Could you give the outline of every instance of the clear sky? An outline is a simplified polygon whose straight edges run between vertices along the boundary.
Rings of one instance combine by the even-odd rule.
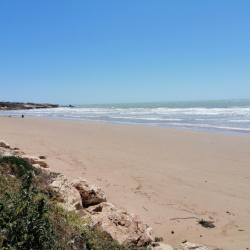
[[[109,0],[44,0],[40,1],[28,0],[0,0],[0,101],[43,102],[66,104],[145,102],[228,99],[250,99],[250,0]]]

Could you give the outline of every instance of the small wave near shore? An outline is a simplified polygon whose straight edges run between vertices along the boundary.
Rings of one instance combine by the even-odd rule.
[[[155,126],[203,131],[212,132],[229,133],[246,134],[250,134],[250,100],[230,100],[226,101],[213,101],[179,102],[144,103],[110,104],[88,105],[79,105],[71,108],[61,107],[53,109],[49,108],[26,110],[21,110],[1,111],[0,114],[10,116],[20,116],[20,115],[51,118],[72,120],[104,122],[109,123],[138,125]]]

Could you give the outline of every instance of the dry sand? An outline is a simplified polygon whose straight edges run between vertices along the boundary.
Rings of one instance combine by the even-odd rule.
[[[18,147],[28,154],[37,156],[45,155],[51,168],[70,177],[83,177],[104,189],[107,195],[108,201],[112,202],[140,215],[148,224],[154,228],[156,236],[164,238],[164,242],[176,247],[185,239],[191,242],[198,242],[213,248],[222,248],[230,250],[250,249],[250,136],[210,133],[142,126],[119,125],[100,123],[25,117],[24,119],[15,117],[0,117],[0,139],[4,139],[13,147]],[[211,229],[204,228],[198,224],[195,218],[170,220],[174,218],[186,218],[195,217],[215,222],[216,227]]]

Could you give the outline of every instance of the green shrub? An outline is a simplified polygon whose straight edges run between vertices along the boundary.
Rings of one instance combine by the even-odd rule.
[[[23,176],[29,171],[34,171],[35,168],[32,166],[25,160],[21,158],[12,156],[7,156],[9,157],[4,157],[0,158],[0,163],[1,165],[6,167],[9,168],[10,172],[10,174],[14,175],[18,177],[22,177]]]
[[[0,212],[1,216],[0,220],[1,242],[0,247],[11,249],[57,249],[54,245],[58,240],[58,234],[52,226],[52,223],[49,217],[51,213],[51,207],[46,197],[39,193],[37,189],[31,187],[33,175],[33,172],[29,171],[26,175],[26,177],[18,189],[18,192],[12,192],[15,190],[7,190],[2,193],[0,198]]]
[[[84,250],[125,250],[134,249],[127,246],[121,246],[107,234],[103,232],[98,228],[90,228],[88,221],[78,218],[76,214],[65,210],[58,204],[56,192],[45,187],[44,183],[40,180],[33,168],[29,163],[22,159],[17,157],[2,157],[0,160],[0,250],[6,249],[13,250],[32,250],[61,250],[65,249]]]

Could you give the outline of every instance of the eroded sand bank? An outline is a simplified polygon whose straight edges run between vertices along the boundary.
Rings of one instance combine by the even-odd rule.
[[[165,242],[173,246],[179,245],[183,239],[193,242],[198,242],[210,247],[224,248],[230,250],[250,249],[250,136],[210,133],[171,129],[156,127],[121,125],[27,117],[23,119],[18,117],[6,117],[0,116],[0,139],[4,139],[14,147],[18,147],[28,154],[32,155],[45,155],[51,168],[70,177],[83,177],[106,190],[107,200],[138,214],[154,228],[156,236],[163,237]],[[195,217],[215,222],[215,228],[207,229],[198,225],[196,219],[188,217]]]

